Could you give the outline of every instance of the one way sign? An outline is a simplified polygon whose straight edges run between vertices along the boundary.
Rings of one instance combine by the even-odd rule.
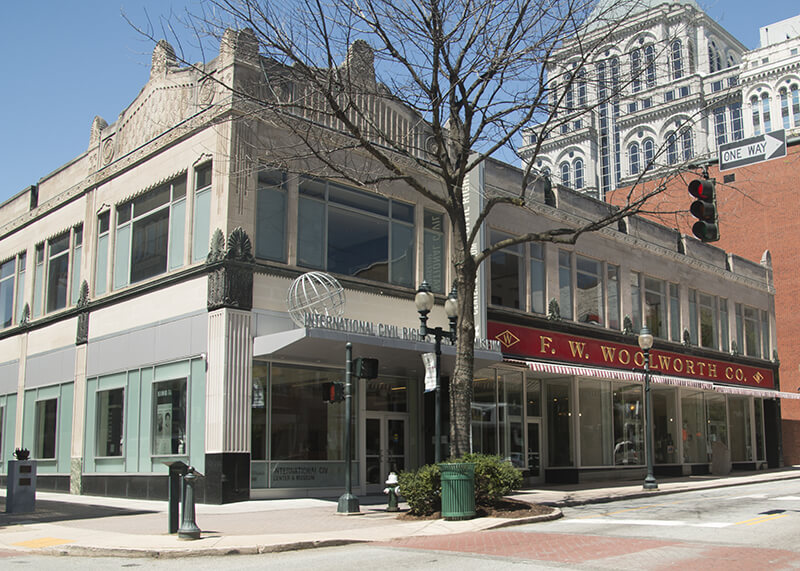
[[[723,171],[786,156],[787,152],[784,129],[767,133],[762,135],[725,144],[718,146],[719,171]]]

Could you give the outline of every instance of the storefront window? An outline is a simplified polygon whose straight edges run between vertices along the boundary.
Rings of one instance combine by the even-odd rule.
[[[300,461],[315,460],[343,460],[345,402],[328,404],[322,400],[322,383],[342,380],[342,371],[329,369],[310,369],[285,365],[278,366],[273,364],[271,382],[271,459]]]
[[[526,379],[526,413],[528,417],[541,417],[541,381],[537,379],[527,376]]]
[[[579,382],[580,419],[580,438],[581,466],[605,466],[613,464],[611,458],[614,447],[612,440],[611,399],[610,382],[586,379]]]
[[[35,442],[35,458],[40,459],[54,459],[56,455],[57,419],[57,399],[49,399],[47,400],[41,400],[36,402],[36,419]]]
[[[497,397],[493,371],[490,377],[475,378],[473,385],[473,397],[471,407],[471,418],[473,449],[486,454],[497,454],[497,422],[496,407]]]
[[[393,378],[381,375],[380,379],[361,381],[366,383],[366,408],[373,411],[404,412],[408,412],[408,384],[406,379]]]
[[[500,400],[499,404],[500,418],[500,447],[502,456],[509,459],[513,465],[520,468],[524,467],[524,440],[522,422],[522,373],[518,372],[504,373],[499,376],[499,382]]]
[[[751,439],[751,419],[749,398],[740,396],[729,396],[730,418],[730,436],[731,462],[742,462],[754,460],[753,455]]]
[[[153,455],[181,455],[186,454],[187,384],[185,379],[178,379],[169,381],[154,383],[153,440]]]
[[[715,442],[720,442],[727,447],[729,442],[728,439],[726,401],[725,396],[720,394],[708,393],[705,397],[707,424],[708,452],[713,452]]]
[[[657,464],[677,463],[677,441],[678,443],[676,404],[676,390],[672,388],[664,388],[652,387],[651,392],[653,408],[653,423],[654,461]]]
[[[113,457],[122,455],[122,451],[124,432],[124,388],[101,391],[97,393],[98,403],[98,411],[97,442],[96,455],[102,457]]]
[[[708,463],[708,458],[705,423],[705,413],[703,403],[703,392],[698,391],[682,394],[681,402],[683,425],[682,430],[684,463]]]
[[[548,458],[549,466],[556,467],[574,466],[571,442],[571,427],[572,423],[570,389],[571,381],[565,380],[563,381],[548,381],[546,385],[547,389],[547,408]]]
[[[267,446],[268,440],[267,408],[268,406],[268,385],[269,365],[265,364],[253,364],[253,389],[251,404],[251,459],[255,461],[263,460],[267,460],[268,456]]]
[[[644,460],[644,443],[642,385],[616,385],[613,392],[614,458],[614,465],[642,464]]]

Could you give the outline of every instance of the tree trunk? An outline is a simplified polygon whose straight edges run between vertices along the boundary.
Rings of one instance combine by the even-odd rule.
[[[458,457],[471,451],[471,408],[473,383],[475,326],[474,301],[477,270],[472,257],[467,253],[462,258],[464,262],[456,265],[456,284],[458,295],[459,317],[458,321],[456,362],[454,372],[450,384],[450,457]]]

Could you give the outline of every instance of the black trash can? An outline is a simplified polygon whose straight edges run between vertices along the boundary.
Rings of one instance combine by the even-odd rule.
[[[476,516],[475,503],[474,463],[443,463],[439,464],[441,476],[442,517],[446,520],[462,520],[471,519]]]

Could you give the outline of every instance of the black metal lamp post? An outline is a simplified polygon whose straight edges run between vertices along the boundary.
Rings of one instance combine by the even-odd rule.
[[[647,473],[643,485],[643,489],[650,490],[658,489],[658,485],[653,473],[653,455],[654,451],[653,436],[652,403],[650,381],[650,356],[649,352],[653,345],[653,336],[646,324],[641,330],[638,336],[638,343],[644,354],[645,407],[646,456],[647,468]]]
[[[441,386],[440,372],[441,350],[441,341],[444,337],[452,343],[456,341],[456,328],[458,313],[457,293],[454,285],[446,300],[444,308],[449,321],[449,331],[445,331],[441,327],[431,328],[427,326],[428,314],[433,307],[435,299],[428,282],[423,280],[415,297],[415,303],[420,316],[420,336],[424,339],[429,335],[433,335],[435,340],[435,360],[436,376],[435,399],[435,440],[434,451],[436,464],[441,461]]]
[[[352,418],[352,371],[353,367],[352,352],[352,343],[346,342],[346,349],[345,378],[345,419],[344,442],[345,468],[345,493],[339,497],[337,507],[337,513],[342,514],[356,514],[360,513],[360,507],[358,498],[352,494],[352,482],[351,478],[352,460],[351,442]]]

